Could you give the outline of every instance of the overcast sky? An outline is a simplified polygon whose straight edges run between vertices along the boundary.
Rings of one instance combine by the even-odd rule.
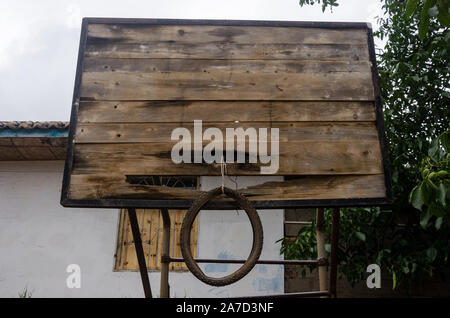
[[[45,121],[55,120],[62,121],[69,121],[81,22],[82,17],[172,18],[278,20],[307,21],[352,21],[371,22],[376,28],[376,17],[382,14],[380,0],[341,0],[341,5],[331,12],[322,13],[320,6],[301,8],[296,0],[121,0],[6,0],[0,0],[0,121],[24,120]]]

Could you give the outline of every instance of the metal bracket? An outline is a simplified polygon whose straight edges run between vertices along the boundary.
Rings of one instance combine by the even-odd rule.
[[[162,255],[161,258],[161,263],[164,264],[168,264],[172,262],[172,260],[170,256],[166,255]]]

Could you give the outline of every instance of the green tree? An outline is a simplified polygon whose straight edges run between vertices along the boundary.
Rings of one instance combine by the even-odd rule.
[[[448,267],[448,255],[450,247],[450,226],[447,200],[449,199],[448,182],[442,171],[448,172],[448,151],[445,147],[448,137],[450,110],[450,55],[449,0],[381,0],[384,16],[378,20],[378,30],[373,34],[386,42],[385,47],[378,50],[377,59],[379,69],[393,186],[394,203],[390,208],[343,209],[340,251],[340,270],[353,284],[364,277],[366,265],[376,261],[393,276],[394,286],[405,285],[424,273],[431,275]],[[315,238],[313,225],[305,228],[299,233],[298,239],[291,244],[283,240],[282,251],[288,257],[315,257]],[[337,6],[340,1],[326,0],[300,0],[300,5],[322,4],[322,11]],[[434,187],[429,184],[431,171],[441,175]],[[429,170],[426,176],[424,169]]]

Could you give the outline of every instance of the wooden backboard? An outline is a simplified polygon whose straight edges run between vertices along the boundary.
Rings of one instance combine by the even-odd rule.
[[[155,176],[221,176],[220,163],[173,163],[170,154],[176,141],[171,140],[171,132],[178,127],[193,128],[194,120],[202,120],[203,128],[216,127],[223,131],[227,128],[279,128],[279,168],[276,175],[285,176],[284,181],[264,183],[240,190],[259,208],[285,208],[289,207],[379,205],[389,203],[391,199],[391,188],[372,31],[366,23],[185,20],[122,19],[85,18],[83,21],[61,202],[66,207],[107,207],[188,208],[199,192],[193,189],[155,185],[136,184],[132,178]],[[227,163],[228,175],[252,176],[260,175],[261,163]],[[226,200],[209,203],[208,208],[228,208],[233,206]]]

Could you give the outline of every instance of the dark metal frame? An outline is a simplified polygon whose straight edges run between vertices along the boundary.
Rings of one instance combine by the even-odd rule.
[[[278,265],[295,265],[318,266],[326,266],[330,265],[329,277],[329,286],[328,290],[313,291],[296,293],[286,293],[282,294],[258,296],[259,297],[282,298],[321,297],[319,296],[337,297],[337,277],[338,261],[337,257],[338,251],[338,244],[340,208],[333,208],[332,213],[332,226],[330,254],[330,263],[324,258],[313,260],[258,260],[255,264]],[[163,233],[161,263],[160,298],[170,298],[169,273],[169,266],[171,262],[184,262],[184,258],[173,258],[169,256],[170,244],[170,217],[167,209],[160,209],[163,221]],[[143,250],[142,242],[139,227],[136,216],[136,212],[134,208],[129,208],[128,211],[139,267],[145,298],[152,298],[152,294],[148,275],[148,271]],[[246,260],[203,259],[202,259],[194,259],[198,263],[215,263],[238,264],[244,264]]]
[[[83,59],[87,41],[87,30],[89,24],[126,24],[153,25],[200,25],[223,26],[250,26],[273,27],[300,27],[334,29],[362,29],[367,30],[370,58],[372,65],[372,74],[375,92],[376,124],[378,131],[385,179],[386,193],[385,197],[373,198],[327,199],[289,200],[267,200],[251,201],[255,208],[260,209],[292,208],[305,207],[336,207],[384,205],[392,203],[391,179],[390,174],[386,140],[384,130],[384,122],[373,38],[371,26],[366,23],[330,22],[310,22],[276,21],[226,20],[190,20],[168,19],[132,19],[110,18],[83,18],[77,66],[68,139],[62,190],[61,195],[61,204],[66,207],[120,208],[157,208],[188,209],[194,201],[188,200],[156,200],[134,199],[119,199],[81,200],[68,198],[68,190],[73,163],[73,144],[77,121],[80,98],[80,88],[83,69]],[[204,209],[235,209],[234,203],[215,201],[205,205]]]
[[[148,274],[144,251],[143,250],[141,237],[137,218],[136,214],[136,210],[131,208],[132,209],[128,209],[128,212],[134,243],[137,257],[139,266],[142,283],[143,284],[144,294],[146,298],[152,298],[152,294]]]

